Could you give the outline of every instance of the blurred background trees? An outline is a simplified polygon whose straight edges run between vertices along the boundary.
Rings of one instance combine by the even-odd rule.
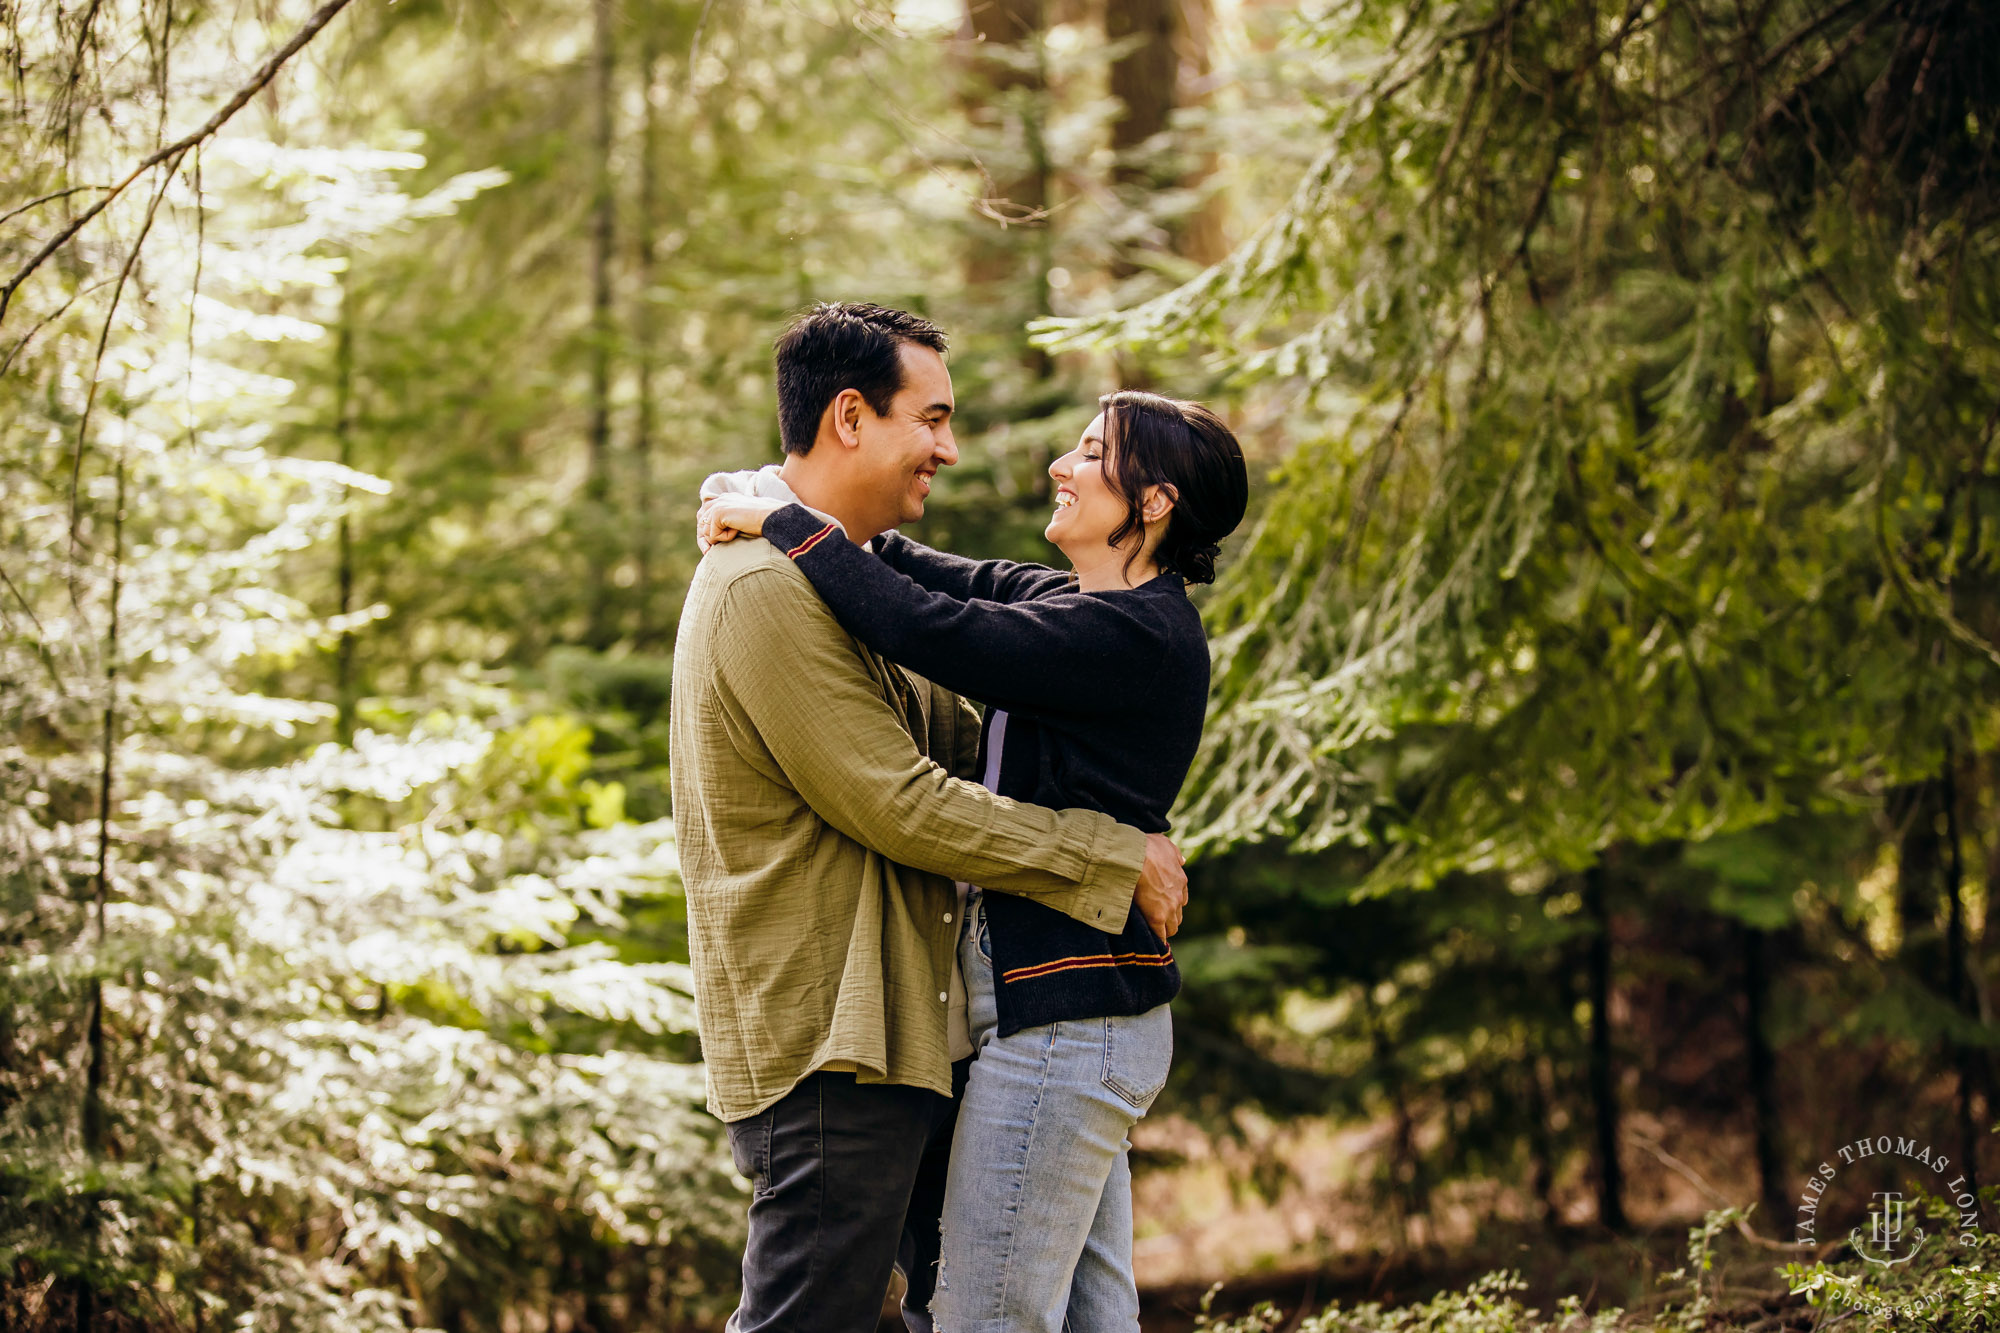
[[[1650,1232],[1727,1202],[1782,1239],[1805,1171],[1844,1141],[1888,1129],[1932,1141],[1991,1183],[1999,624],[1991,527],[2000,396],[1995,17],[1971,0],[1267,5],[1190,0],[310,5],[27,0],[6,7],[0,337],[0,939],[0,1308],[9,1327],[623,1329],[699,1326],[728,1308],[743,1197],[700,1104],[665,778],[665,691],[699,478],[778,457],[767,347],[789,311],[822,297],[909,305],[950,330],[964,451],[917,536],[967,553],[1045,559],[1046,466],[1120,384],[1208,399],[1230,413],[1255,461],[1256,509],[1204,604],[1217,650],[1215,707],[1180,825],[1197,861],[1172,1095],[1139,1144],[1158,1199],[1213,1145],[1252,1145],[1235,1197],[1324,1204],[1285,1125],[1336,1126],[1369,1229],[1274,1235],[1258,1257],[1310,1266],[1349,1248],[1439,1257],[1503,1234],[1552,1253],[1590,1232]],[[1175,1275],[1227,1276],[1193,1245]]]

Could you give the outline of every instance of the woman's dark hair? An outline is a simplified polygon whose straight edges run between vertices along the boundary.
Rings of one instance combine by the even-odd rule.
[[[798,314],[775,342],[776,374],[781,444],[787,454],[806,455],[812,448],[824,410],[842,390],[851,388],[859,392],[878,416],[886,415],[903,385],[901,343],[913,343],[943,354],[947,348],[945,335],[935,324],[910,312],[869,303],[821,303]]]
[[[1247,508],[1248,486],[1246,462],[1237,438],[1213,412],[1200,404],[1129,389],[1103,396],[1099,403],[1105,414],[1106,482],[1128,505],[1127,517],[1109,539],[1114,547],[1144,527],[1142,501],[1148,486],[1161,485],[1175,502],[1167,528],[1153,554],[1161,571],[1174,573],[1189,583],[1204,584],[1213,581],[1219,544],[1241,521]]]

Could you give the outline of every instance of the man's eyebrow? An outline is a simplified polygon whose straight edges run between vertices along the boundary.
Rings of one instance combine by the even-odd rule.
[[[940,402],[931,404],[925,411],[924,415],[937,415],[948,416],[952,415],[955,409],[953,404]]]

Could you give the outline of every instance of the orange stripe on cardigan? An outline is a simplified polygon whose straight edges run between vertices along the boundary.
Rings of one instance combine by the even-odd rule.
[[[1134,952],[1120,955],[1076,956],[1011,970],[1002,974],[1002,980],[1009,982],[1035,979],[1065,971],[1128,965],[1135,966],[1164,966],[1174,962],[1171,952],[1161,955]]]
[[[794,560],[809,552],[830,534],[837,530],[838,524],[829,523],[786,553]]]

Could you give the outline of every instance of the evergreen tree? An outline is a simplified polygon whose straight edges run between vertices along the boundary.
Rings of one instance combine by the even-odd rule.
[[[1205,358],[1293,441],[1206,612],[1218,645],[1215,711],[1181,811],[1193,845],[1213,854],[1269,840],[1299,851],[1354,847],[1349,885],[1365,895],[1431,887],[1440,929],[1473,884],[1501,903],[1540,884],[1573,884],[1548,904],[1578,944],[1536,968],[1580,1004],[1588,1059],[1566,1096],[1594,1123],[1598,1217],[1619,1224],[1621,1067],[1661,1037],[1649,1002],[1629,1035],[1611,1021],[1617,997],[1662,999],[1650,976],[1683,947],[1721,974],[1704,992],[1735,1007],[1764,1199],[1775,1209],[1785,1168],[1774,1128],[1783,1056],[1770,1030],[1881,1033],[1911,1089],[1952,1068],[1960,1157],[1977,1162],[1990,1032],[1963,899],[1969,780],[1993,748],[1997,675],[1991,450],[1999,415],[1993,162],[2000,35],[1989,7],[1945,2],[1852,6],[1473,2],[1442,7],[1339,3],[1300,20],[1295,48],[1326,72],[1317,158],[1286,204],[1226,259],[1170,293],[1116,313],[1044,325],[1043,345]],[[1851,991],[1773,964],[1803,943],[1811,959],[1847,958],[1880,915],[1875,870],[1884,841],[1895,850],[1900,919],[1866,949]],[[1385,940],[1441,994],[1520,929],[1509,910],[1445,949]],[[1355,927],[1346,907],[1294,944]],[[1790,849],[1776,866],[1751,859],[1759,840]],[[1455,1126],[1463,1089],[1434,1103]],[[1700,922],[1720,916],[1739,934],[1731,944]],[[1544,1014],[1538,1044],[1569,1022]]]

